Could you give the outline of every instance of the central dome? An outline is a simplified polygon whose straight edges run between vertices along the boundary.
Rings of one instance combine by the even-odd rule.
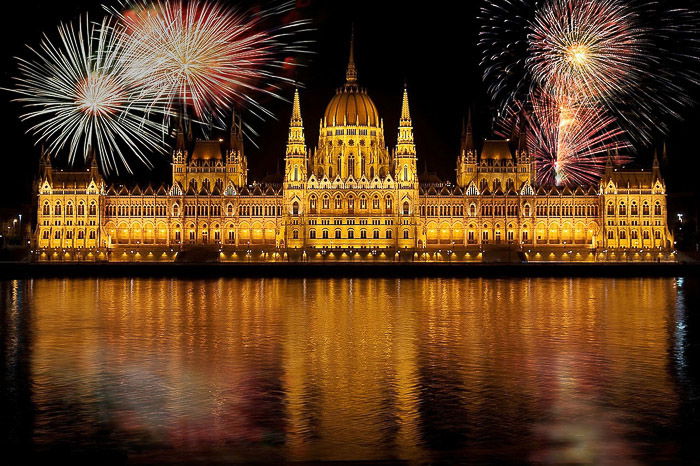
[[[353,125],[379,127],[379,115],[375,104],[366,92],[354,86],[350,87],[346,87],[338,91],[326,108],[324,116],[324,126],[336,126]]]
[[[323,122],[324,126],[362,126],[379,127],[380,121],[376,106],[365,90],[359,87],[357,81],[357,71],[354,59],[354,33],[352,40],[351,38],[349,60],[346,72],[346,81],[344,87],[339,89],[326,108]]]

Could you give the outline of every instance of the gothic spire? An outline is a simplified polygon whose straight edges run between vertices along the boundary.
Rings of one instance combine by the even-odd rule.
[[[462,133],[462,152],[463,154],[469,151],[473,151],[474,149],[473,127],[472,122],[472,113],[471,108],[469,108],[467,122],[465,126],[463,126]]]
[[[242,119],[241,115],[236,111],[235,106],[232,110],[232,118],[230,132],[229,150],[241,150],[243,145],[243,140]]]
[[[299,90],[296,87],[293,102],[292,116],[291,116],[288,136],[287,151],[287,156],[293,156],[297,157],[306,155],[306,151],[304,131],[303,122],[301,114]]]
[[[349,59],[346,72],[346,86],[352,86],[357,84],[357,70],[355,62],[354,53],[354,40],[355,42],[354,33],[354,25],[351,33],[350,50],[349,55]]]
[[[297,127],[303,127],[303,122],[301,114],[300,103],[300,99],[299,92],[298,88],[295,88],[295,92],[293,100],[293,108],[290,125]]]
[[[412,123],[411,120],[409,104],[407,89],[407,85],[404,83],[404,90],[402,104],[401,117],[400,121],[402,126],[407,126],[405,125],[411,126]]]
[[[416,152],[413,133],[412,120],[410,114],[410,109],[407,88],[405,84],[403,94],[401,115],[399,127],[399,132],[397,142],[397,154],[415,156]]]

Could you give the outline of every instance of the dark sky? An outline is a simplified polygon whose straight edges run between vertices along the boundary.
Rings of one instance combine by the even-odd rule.
[[[482,85],[476,49],[476,16],[479,0],[420,2],[385,0],[343,2],[327,0],[298,0],[299,14],[312,19],[317,31],[312,34],[314,55],[307,60],[308,66],[298,71],[298,80],[307,87],[302,92],[302,110],[306,128],[307,144],[315,145],[320,117],[327,103],[344,78],[351,24],[356,26],[356,57],[361,85],[367,88],[385,122],[387,145],[394,146],[403,82],[408,83],[421,171],[425,163],[443,178],[453,178],[461,124],[469,105],[475,109],[475,129],[480,137],[490,136],[492,111]],[[5,5],[1,17],[0,31],[3,46],[0,52],[0,86],[7,87],[16,69],[15,55],[26,56],[24,44],[36,44],[42,32],[54,33],[58,21],[72,20],[86,10],[96,19],[102,14],[101,2],[81,0],[49,1],[26,0]],[[31,138],[23,134],[27,127],[18,120],[19,108],[6,92],[0,94],[0,119],[5,131],[3,167],[5,176],[0,186],[0,207],[13,207],[31,200],[31,185],[39,155]],[[253,123],[261,135],[256,139],[260,149],[248,143],[247,150],[253,177],[258,179],[274,171],[283,157],[287,125],[291,109],[289,103],[270,101],[268,105],[279,119]],[[669,138],[671,164],[666,170],[673,191],[695,191],[697,160],[695,137],[700,121],[696,108],[687,112],[685,122],[678,124]],[[160,173],[152,174],[151,179],[166,179],[167,165],[164,159],[160,164]],[[639,163],[650,164],[651,149],[641,149]]]

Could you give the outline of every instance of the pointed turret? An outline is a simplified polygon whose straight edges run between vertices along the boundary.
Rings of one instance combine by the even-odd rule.
[[[92,180],[98,181],[100,177],[97,160],[96,153],[93,147],[91,146],[88,152],[87,160],[89,164],[90,175]]]
[[[242,126],[242,115],[233,107],[229,139],[229,147],[226,156],[226,161],[227,185],[232,184],[236,187],[241,187],[247,185],[247,160],[244,150],[244,136]]]
[[[50,180],[51,176],[52,169],[51,158],[49,153],[42,144],[39,166],[39,176],[40,180]]]
[[[401,114],[395,155],[396,173],[396,179],[403,183],[413,183],[417,181],[416,157],[416,148],[414,140],[412,121],[410,113],[410,108],[407,89],[407,85],[404,85]]]
[[[346,72],[346,80],[345,87],[356,86],[357,84],[358,77],[354,54],[354,40],[355,42],[354,33],[354,27],[353,25],[351,36],[349,58],[347,67]]]
[[[458,186],[465,187],[473,180],[476,175],[477,154],[474,139],[472,117],[472,111],[469,107],[466,124],[463,123],[462,130],[460,150],[457,160],[457,182]]]
[[[290,121],[287,148],[287,156],[305,156],[306,152],[304,129],[300,106],[300,97],[298,87],[294,94],[292,114]]]
[[[400,120],[398,137],[397,142],[397,155],[411,155],[415,156],[415,148],[413,130],[407,88],[408,87],[404,86],[401,115]]]
[[[242,119],[240,113],[233,107],[232,115],[232,119],[229,138],[229,150],[237,150],[242,152],[243,146],[243,140]]]
[[[463,125],[462,132],[461,155],[465,156],[467,152],[473,151],[475,150],[473,133],[472,116],[471,107],[468,111],[468,116],[467,121],[465,125]]]
[[[659,159],[657,150],[655,150],[653,160],[652,167],[653,175],[655,179],[659,179],[661,178],[660,167]]]
[[[298,186],[299,183],[306,180],[307,165],[307,151],[305,143],[304,128],[301,113],[299,91],[297,87],[294,94],[292,113],[290,121],[285,161],[285,182],[287,187]]]

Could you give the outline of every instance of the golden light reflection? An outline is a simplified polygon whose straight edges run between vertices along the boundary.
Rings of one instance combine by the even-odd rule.
[[[673,280],[533,279],[511,280],[465,279],[202,280],[138,279],[95,279],[91,280],[35,280],[28,295],[33,315],[32,373],[38,442],[48,441],[60,424],[64,436],[89,437],[107,418],[123,443],[147,438],[164,451],[174,448],[185,457],[226,447],[226,460],[248,461],[250,451],[265,451],[265,462],[282,458],[295,461],[409,459],[435,462],[443,452],[505,452],[517,445],[519,457],[538,462],[613,462],[634,457],[635,415],[641,392],[656,403],[645,420],[660,423],[679,408],[668,364],[669,334],[677,292]],[[57,406],[71,406],[72,412],[51,412]]]

